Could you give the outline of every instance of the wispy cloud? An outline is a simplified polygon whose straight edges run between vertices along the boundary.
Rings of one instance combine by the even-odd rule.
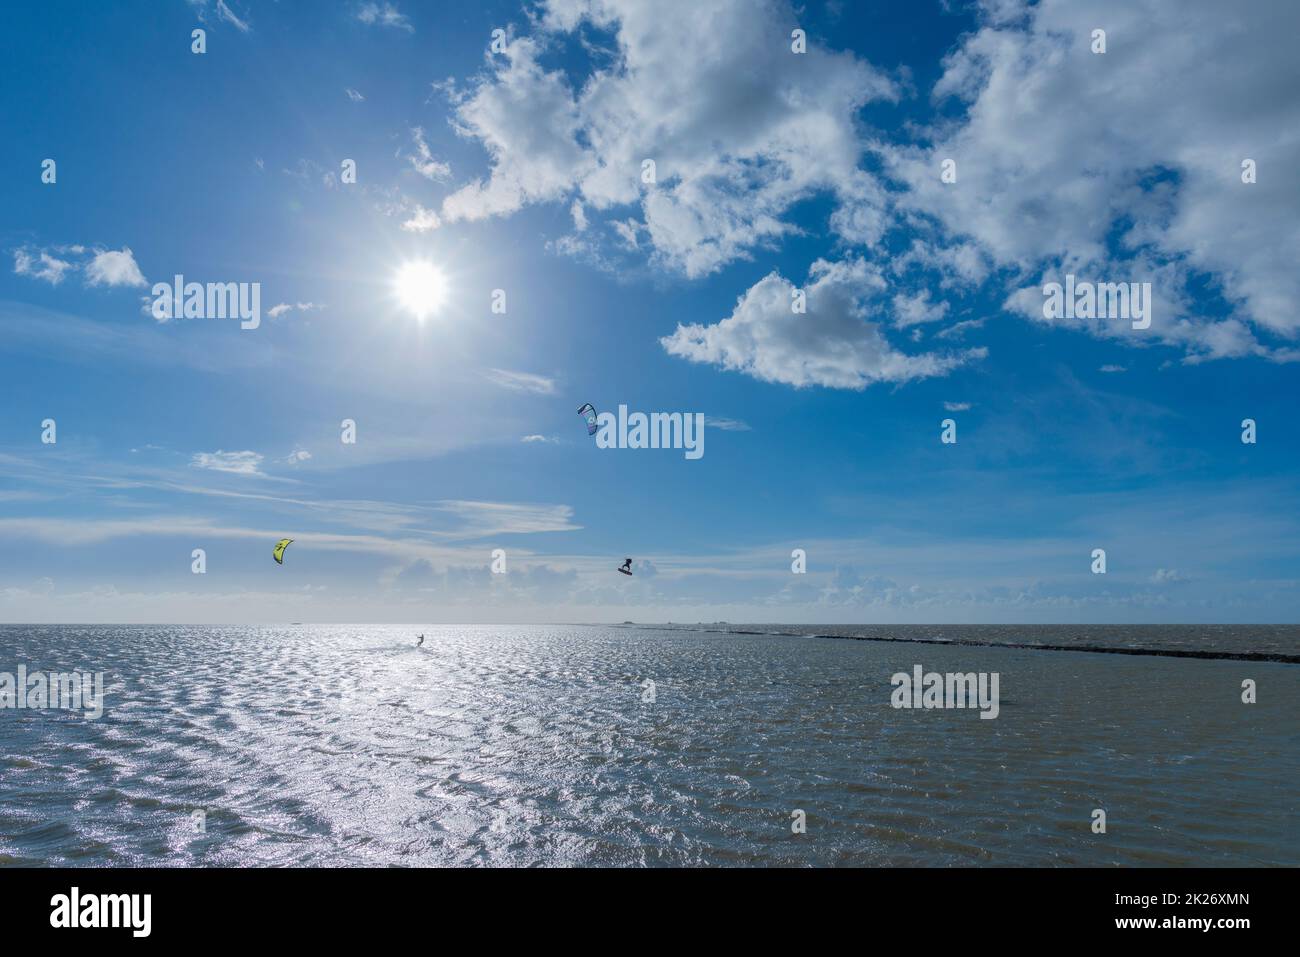
[[[502,387],[515,391],[546,395],[555,394],[555,384],[553,379],[529,373],[492,368],[483,373],[489,380]]]
[[[100,363],[106,361],[121,362],[126,367],[145,365],[160,366],[178,366],[225,374],[235,370],[262,367],[271,361],[270,345],[247,336],[230,337],[193,335],[161,336],[154,334],[154,324],[102,323],[63,312],[49,310],[11,301],[0,301],[0,333],[7,349],[49,356],[61,362]]]
[[[457,517],[461,524],[459,530],[466,535],[523,534],[577,530],[581,527],[573,523],[573,509],[566,505],[539,505],[459,500],[448,500],[437,503],[439,509]]]
[[[446,163],[435,159],[426,141],[423,128],[416,127],[411,130],[416,148],[416,155],[407,157],[411,165],[418,174],[430,180],[437,181],[445,180],[451,176],[451,167]]]
[[[215,0],[215,4],[210,0],[187,0],[188,4],[194,9],[200,21],[206,21],[208,14],[214,10],[218,20],[230,24],[243,33],[250,33],[251,27],[247,20],[239,18],[225,0]]]
[[[263,455],[252,451],[227,452],[219,450],[212,453],[199,452],[194,454],[191,460],[191,467],[242,475],[261,475],[260,466],[263,460]]]
[[[744,421],[730,418],[705,416],[705,422],[706,426],[725,431],[752,431],[751,426]]]
[[[281,302],[267,310],[267,314],[270,318],[275,319],[295,310],[302,312],[306,312],[323,309],[325,306],[310,302],[299,302],[292,304]]]
[[[229,23],[242,32],[248,33],[251,28],[247,21],[240,19],[232,10],[224,0],[216,0],[216,8],[219,19]]]
[[[401,13],[393,3],[387,2],[368,2],[363,4],[357,9],[356,16],[357,20],[368,25],[375,25],[404,30],[408,32],[414,32],[414,28],[407,16]]]
[[[76,268],[72,262],[59,259],[42,250],[35,255],[23,249],[13,251],[15,263],[14,270],[15,274],[48,282],[52,285],[59,285],[67,272]]]

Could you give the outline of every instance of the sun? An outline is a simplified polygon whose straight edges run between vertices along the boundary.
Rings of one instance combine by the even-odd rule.
[[[437,267],[426,261],[417,260],[404,263],[397,272],[394,281],[394,289],[401,306],[420,320],[438,311],[446,301],[448,288],[446,277]]]

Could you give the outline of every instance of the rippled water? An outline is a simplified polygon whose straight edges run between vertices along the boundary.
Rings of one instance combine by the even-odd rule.
[[[1035,650],[584,626],[425,627],[234,627],[0,626],[0,669],[103,671],[108,691],[105,715],[97,722],[60,711],[0,710],[0,864],[809,865],[1202,865],[1299,864],[1300,666],[1285,663],[1118,656]],[[997,720],[980,720],[977,712],[892,710],[889,676],[919,663],[931,671],[998,671],[1002,706]],[[1219,634],[1219,647],[1247,649],[1272,642],[1295,654],[1297,629],[1278,634],[1245,627]],[[1258,704],[1240,703],[1242,679],[1258,682]],[[1107,811],[1107,834],[1090,832],[1092,809]],[[795,809],[807,814],[807,834],[790,832]],[[206,833],[195,832],[195,811],[206,813]],[[1048,627],[1043,641],[1064,644]]]

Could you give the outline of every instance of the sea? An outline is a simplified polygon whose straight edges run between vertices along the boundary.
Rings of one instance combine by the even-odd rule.
[[[102,714],[11,697],[0,708],[0,866],[865,866],[869,867],[1300,866],[1300,626],[1016,626],[628,625],[0,626],[0,700],[6,674],[75,673],[102,675]],[[995,719],[975,708],[897,707],[895,675],[916,673],[998,675]]]

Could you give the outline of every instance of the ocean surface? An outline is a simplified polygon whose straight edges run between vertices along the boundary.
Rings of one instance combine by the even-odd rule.
[[[64,710],[0,709],[0,865],[484,865],[999,866],[1300,865],[1300,670],[1300,627],[728,626],[0,626],[0,670],[103,672],[106,710],[98,721]],[[1000,714],[988,721],[975,710],[912,710],[891,708],[891,674],[924,671],[999,673]],[[1264,655],[1278,661],[1106,653],[1108,649]],[[1257,683],[1257,704],[1241,703],[1244,679]],[[1093,809],[1105,809],[1106,833],[1092,833]]]

